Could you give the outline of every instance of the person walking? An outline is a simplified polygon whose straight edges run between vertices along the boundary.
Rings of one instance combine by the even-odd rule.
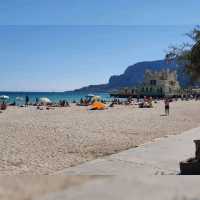
[[[170,107],[169,104],[170,102],[168,98],[166,98],[164,102],[165,104],[165,115],[169,115],[169,111]]]

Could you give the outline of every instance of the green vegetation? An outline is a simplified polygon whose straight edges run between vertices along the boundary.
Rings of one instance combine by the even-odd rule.
[[[185,68],[185,72],[190,76],[192,82],[196,82],[200,80],[200,26],[195,27],[190,33],[187,34],[187,36],[191,38],[193,42],[192,43],[192,44],[187,43],[183,43],[183,44],[177,47],[178,46],[173,46],[169,47],[169,51],[166,55],[166,59],[169,60],[173,59],[177,59],[178,62],[183,63],[184,63]]]

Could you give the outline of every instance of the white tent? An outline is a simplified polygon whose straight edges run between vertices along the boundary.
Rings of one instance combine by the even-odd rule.
[[[2,100],[9,100],[9,96],[3,95],[1,95],[0,98]]]
[[[46,97],[43,97],[38,100],[42,103],[51,103],[51,100],[50,99]]]

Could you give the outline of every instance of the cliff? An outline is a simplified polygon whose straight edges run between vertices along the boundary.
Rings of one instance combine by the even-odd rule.
[[[74,91],[81,92],[109,92],[124,87],[128,87],[135,86],[143,82],[144,77],[144,73],[146,69],[156,70],[160,70],[164,68],[168,68],[172,70],[177,70],[178,76],[178,82],[179,80],[181,86],[186,86],[189,82],[187,76],[183,74],[183,66],[178,65],[176,61],[174,60],[169,63],[164,60],[157,60],[159,61],[140,62],[135,64],[128,67],[123,74],[111,76],[108,83],[107,84],[95,85],[91,85],[76,90]]]

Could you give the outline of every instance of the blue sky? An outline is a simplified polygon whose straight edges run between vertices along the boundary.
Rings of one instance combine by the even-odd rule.
[[[200,0],[0,0],[0,24],[19,25],[25,24],[28,25],[38,24],[42,25],[46,24],[51,25],[59,24],[70,25],[181,25],[199,24],[200,14],[199,10],[200,6]]]
[[[140,61],[162,59],[167,48],[170,44],[178,44],[188,39],[184,34],[191,30],[197,24],[200,17],[198,10],[200,3],[194,0],[188,1],[165,1],[151,0],[153,1],[103,0],[75,0],[71,1],[65,0],[0,0],[0,67],[1,71],[0,90],[25,91],[60,91],[78,88],[85,85],[103,83],[107,82],[110,75],[123,73],[127,66]]]

